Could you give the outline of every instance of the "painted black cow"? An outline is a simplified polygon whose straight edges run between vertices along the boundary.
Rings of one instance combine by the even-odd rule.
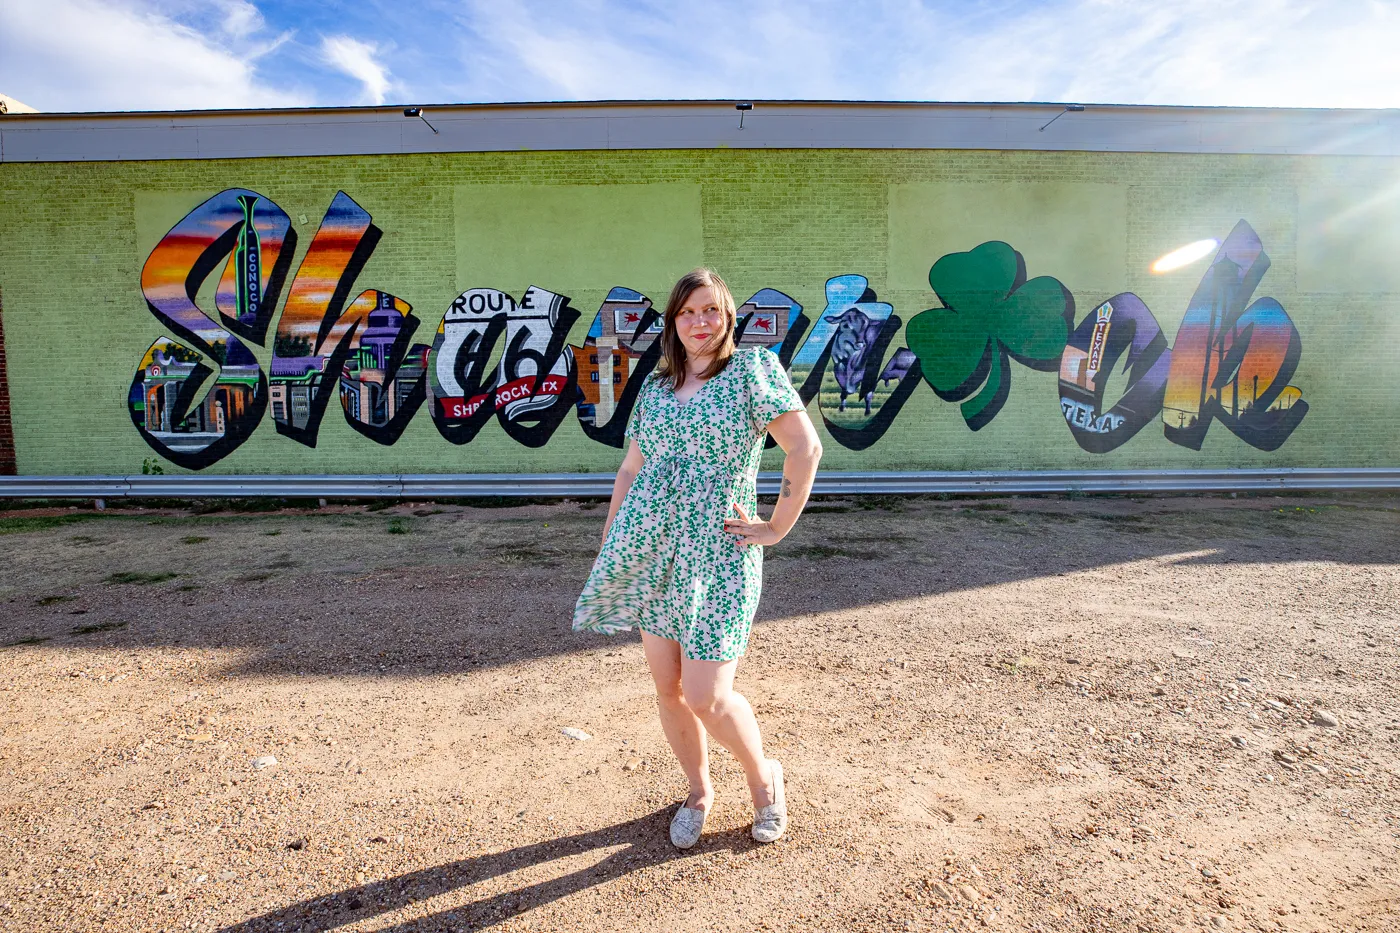
[[[884,322],[873,318],[856,308],[850,308],[839,316],[827,316],[824,320],[837,326],[830,343],[834,377],[840,389],[839,411],[845,411],[846,395],[859,395],[861,385],[864,380],[870,352],[876,344]],[[864,393],[865,413],[870,415],[873,392]]]

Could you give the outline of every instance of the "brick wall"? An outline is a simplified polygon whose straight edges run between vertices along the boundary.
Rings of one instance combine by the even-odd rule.
[[[1387,204],[1366,199],[1391,185],[1400,164],[1385,158],[892,150],[686,151],[475,153],[138,163],[0,164],[0,258],[17,469],[24,474],[136,473],[153,453],[133,427],[125,404],[133,375],[151,342],[165,334],[141,297],[141,268],[154,245],[190,208],[227,187],[250,187],[287,210],[298,238],[294,273],[335,191],[343,190],[371,213],[384,235],[354,289],[381,288],[410,303],[423,323],[415,339],[428,340],[454,296],[469,287],[497,287],[517,297],[530,283],[567,295],[583,314],[569,341],[579,345],[610,285],[637,287],[660,304],[677,268],[637,268],[632,259],[658,239],[695,246],[692,260],[719,268],[741,300],[769,286],[796,298],[814,321],[824,310],[826,280],[859,273],[903,321],[940,303],[927,284],[928,267],[941,256],[999,238],[1023,252],[1029,276],[1054,275],[1074,293],[1076,321],[1109,296],[1130,290],[1147,302],[1171,343],[1207,261],[1169,275],[1152,275],[1148,265],[1167,250],[1203,237],[1223,238],[1241,218],[1256,228],[1273,263],[1254,295],[1279,301],[1299,328],[1303,349],[1294,378],[1311,410],[1296,432],[1276,451],[1256,449],[1215,424],[1199,452],[1168,442],[1156,421],[1111,454],[1089,454],[1074,444],[1060,411],[1057,375],[1013,363],[1005,408],[980,431],[969,431],[957,408],[920,386],[881,441],[860,451],[825,437],[825,467],[842,470],[1204,468],[1267,466],[1394,466],[1400,458],[1400,287],[1386,257],[1400,254],[1400,221]],[[393,446],[378,445],[345,425],[333,400],[314,449],[286,439],[267,421],[212,473],[558,472],[612,470],[618,452],[587,439],[571,414],[546,446],[524,447],[492,424],[463,447],[444,441],[423,409]],[[539,207],[499,214],[488,236],[465,237],[478,191],[550,190],[620,186],[693,186],[699,212],[682,217],[634,216],[604,208],[594,220]],[[1338,192],[1336,211],[1316,207],[1318,192]],[[1108,394],[1121,394],[1123,377],[1115,375]],[[266,368],[271,350],[252,348]]]
[[[11,419],[11,408],[6,365],[6,352],[4,334],[3,307],[3,292],[0,292],[0,475],[16,475],[17,467]]]

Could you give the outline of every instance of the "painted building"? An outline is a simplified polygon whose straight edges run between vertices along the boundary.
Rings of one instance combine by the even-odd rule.
[[[659,314],[674,279],[699,263],[719,269],[736,295],[740,344],[768,346],[780,357],[824,438],[830,473],[1247,470],[1387,470],[1399,467],[1400,201],[1390,197],[1400,165],[1398,112],[993,105],[757,103],[740,130],[732,102],[453,106],[432,111],[439,135],[393,108],[107,115],[4,114],[0,128],[0,470],[18,477],[131,475],[152,457],[169,475],[606,474],[615,468],[636,394],[658,359]]]

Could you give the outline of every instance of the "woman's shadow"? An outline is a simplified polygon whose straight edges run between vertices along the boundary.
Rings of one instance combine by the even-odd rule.
[[[383,928],[378,933],[404,933],[441,927],[475,929],[486,927],[643,868],[715,850],[745,848],[747,836],[739,830],[710,836],[694,849],[681,851],[669,843],[668,827],[673,805],[647,815],[609,827],[426,868],[303,901],[222,928],[218,933],[256,933],[260,931],[327,931],[523,869],[594,850],[626,846],[600,861],[565,875],[468,902],[432,915]]]

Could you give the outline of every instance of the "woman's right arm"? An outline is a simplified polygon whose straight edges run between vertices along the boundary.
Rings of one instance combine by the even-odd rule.
[[[606,541],[609,531],[622,502],[626,496],[644,463],[644,457],[635,439],[631,439],[626,453],[617,473],[607,517],[602,534],[602,542]]]

